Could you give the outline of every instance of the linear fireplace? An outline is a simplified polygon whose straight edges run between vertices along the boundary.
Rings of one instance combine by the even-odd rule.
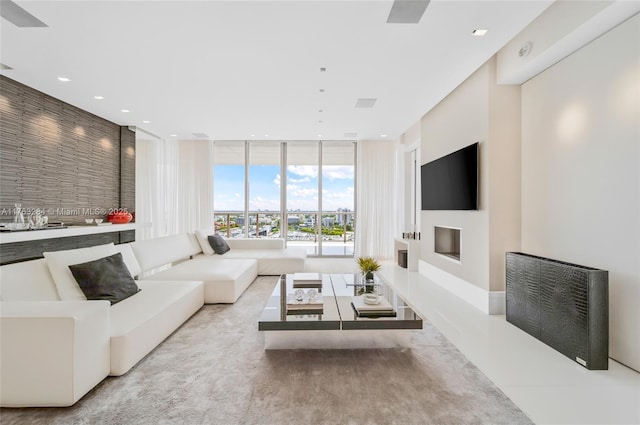
[[[434,226],[434,251],[438,254],[455,261],[460,262],[460,233],[461,229],[458,228]]]

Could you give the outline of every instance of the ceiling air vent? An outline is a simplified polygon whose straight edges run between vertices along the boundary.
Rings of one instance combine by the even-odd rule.
[[[431,0],[395,0],[392,7],[386,22],[388,23],[409,24],[415,24],[419,23],[430,1]]]
[[[18,27],[24,28],[43,27],[47,27],[49,26],[12,1],[10,0],[2,0],[0,6],[0,16]]]
[[[203,133],[192,133],[192,134],[194,137],[207,139],[210,137],[207,134]]]
[[[375,104],[377,100],[376,98],[359,98],[356,103],[355,106],[357,108],[372,108]]]

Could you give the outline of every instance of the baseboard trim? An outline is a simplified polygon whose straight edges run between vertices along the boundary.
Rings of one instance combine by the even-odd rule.
[[[493,315],[500,315],[505,314],[505,291],[488,291],[478,287],[452,274],[430,264],[421,259],[419,262],[419,273],[453,294],[477,308],[486,314]]]

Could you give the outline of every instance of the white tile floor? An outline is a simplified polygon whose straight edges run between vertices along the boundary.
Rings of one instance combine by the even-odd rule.
[[[503,316],[488,316],[418,273],[412,273],[393,265],[384,265],[380,272],[395,284],[409,304],[441,331],[451,342],[537,424],[640,424],[640,374],[610,359],[608,371],[589,371],[536,339],[508,323]],[[310,271],[348,272],[353,271],[354,260],[318,260],[309,263]]]

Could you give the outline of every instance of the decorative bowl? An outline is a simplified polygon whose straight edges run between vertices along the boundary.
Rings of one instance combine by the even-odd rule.
[[[125,211],[120,211],[122,212],[115,212],[108,215],[108,221],[114,224],[124,224],[129,223],[132,219],[133,218],[131,214],[130,213]]]

